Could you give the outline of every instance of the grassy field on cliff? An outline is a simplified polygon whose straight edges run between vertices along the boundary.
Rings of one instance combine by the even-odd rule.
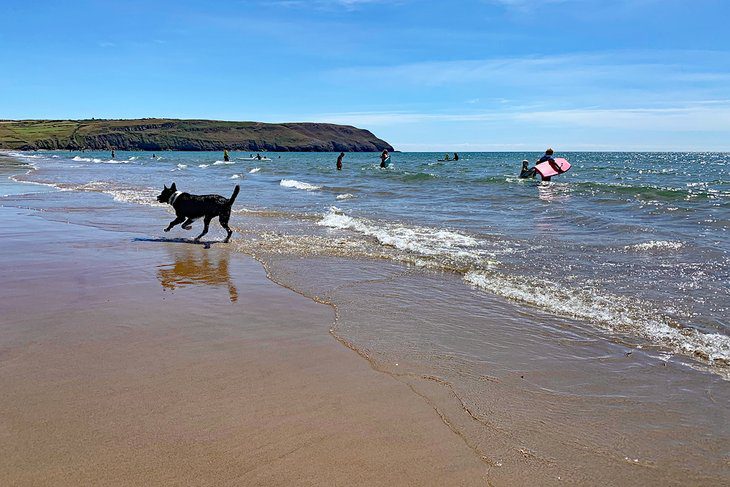
[[[319,123],[291,123],[275,124],[256,122],[241,122],[198,120],[156,119],[114,120],[93,120],[44,120],[0,121],[0,148],[24,150],[43,149],[108,149],[131,150],[215,150],[326,151],[378,151],[393,148],[367,130],[349,126]]]

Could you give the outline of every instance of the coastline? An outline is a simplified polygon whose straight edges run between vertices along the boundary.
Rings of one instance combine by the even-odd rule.
[[[5,485],[216,484],[235,482],[240,485],[303,484],[394,485],[483,485],[487,467],[441,420],[428,403],[413,394],[407,386],[377,372],[326,334],[333,315],[328,307],[314,303],[268,281],[258,263],[240,255],[232,259],[226,248],[171,243],[131,242],[130,235],[45,220],[25,210],[2,208],[0,214],[9,231],[1,259],[9,272],[2,286],[9,291],[3,301],[1,407],[5,417],[0,450],[0,477]]]
[[[658,360],[647,351],[633,350],[633,359],[625,360],[625,345],[605,343],[589,335],[600,347],[591,346],[585,357],[576,356],[577,366],[547,362],[543,343],[536,348],[529,335],[511,336],[509,327],[502,331],[503,323],[516,318],[501,299],[485,298],[483,293],[474,294],[472,307],[459,310],[445,298],[455,291],[464,295],[464,284],[445,275],[422,272],[399,264],[341,259],[314,255],[300,255],[258,247],[254,215],[239,218],[239,229],[226,259],[200,259],[199,246],[139,236],[159,234],[159,218],[151,216],[150,209],[115,201],[99,193],[53,192],[19,199],[58,224],[97,232],[86,250],[105,249],[110,245],[101,235],[121,240],[110,247],[125,252],[135,250],[128,261],[150,258],[149,253],[165,247],[164,266],[156,271],[157,287],[179,293],[195,291],[194,303],[202,288],[220,302],[240,294],[240,285],[229,286],[243,277],[220,279],[220,275],[234,275],[233,269],[251,254],[263,263],[272,280],[314,300],[331,304],[339,311],[331,333],[345,345],[362,355],[379,374],[399,381],[412,402],[425,403],[439,426],[419,419],[409,427],[416,431],[435,428],[462,443],[459,456],[475,457],[486,475],[470,476],[471,468],[455,467],[466,478],[458,484],[485,477],[494,485],[558,484],[569,483],[585,485],[599,481],[606,484],[703,485],[722,479],[722,430],[712,439],[713,445],[695,452],[691,462],[680,452],[668,455],[666,448],[680,435],[702,436],[686,427],[652,433],[652,426],[663,413],[681,423],[681,404],[669,411],[630,395],[649,386],[655,395],[673,394],[691,380],[699,380],[710,398],[716,393],[721,401],[725,389],[718,379],[684,370],[681,363]],[[387,345],[406,341],[414,333],[422,334],[426,340],[451,320],[471,318],[477,307],[494,315],[487,321],[470,323],[489,331],[495,354],[489,375],[477,378],[484,387],[476,391],[464,391],[464,384],[423,362],[424,357],[413,357]],[[610,372],[609,380],[584,384],[597,390],[580,400],[540,389],[551,383],[559,393],[561,387],[584,383],[589,376]],[[444,310],[432,324],[420,321],[433,296],[443,296],[438,303]],[[576,328],[578,324],[539,314],[538,319],[556,326]],[[466,400],[476,392],[491,403],[486,411]],[[207,274],[202,280],[184,277],[181,285],[175,275],[189,271]],[[183,301],[177,305],[204,321],[195,304]],[[695,462],[705,454],[714,461],[707,473]],[[331,314],[313,333],[325,336],[333,320]],[[518,329],[530,329],[535,323],[525,315],[517,318]],[[577,341],[574,348],[567,342],[552,351],[564,348],[573,355],[586,346]],[[555,340],[544,330],[537,330],[536,342],[550,343]],[[701,411],[695,403],[687,402],[689,417]],[[723,425],[722,415],[707,419],[710,425]],[[275,346],[289,335],[282,333],[269,343]],[[360,409],[357,414],[366,422],[373,415]],[[435,467],[439,472],[445,468],[440,452]],[[50,252],[59,243],[52,239],[44,244]],[[216,256],[224,248],[214,245],[207,251]],[[376,330],[361,337],[365,325]],[[648,419],[647,430],[635,427]],[[209,310],[208,317],[217,316],[218,308]],[[145,316],[154,316],[154,312],[137,309]],[[329,343],[354,356],[331,339]],[[396,484],[412,482],[401,477]],[[540,360],[553,367],[545,370]],[[514,370],[525,370],[523,378]],[[409,300],[409,308],[399,308]],[[626,450],[631,456],[617,455]]]

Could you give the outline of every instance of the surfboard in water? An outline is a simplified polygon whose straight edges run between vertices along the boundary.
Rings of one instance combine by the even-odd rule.
[[[536,171],[543,177],[549,177],[557,175],[566,172],[570,169],[571,165],[566,159],[562,158],[555,158],[555,164],[560,170],[556,170],[551,163],[547,161],[540,163],[535,166]]]

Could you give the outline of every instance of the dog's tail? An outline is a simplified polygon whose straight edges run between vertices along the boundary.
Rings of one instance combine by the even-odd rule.
[[[232,206],[240,190],[240,186],[238,185],[236,185],[233,192],[232,196],[228,199],[227,206]]]

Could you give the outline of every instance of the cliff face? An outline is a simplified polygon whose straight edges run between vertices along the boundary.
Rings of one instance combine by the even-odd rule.
[[[235,122],[200,120],[152,119],[131,120],[44,120],[0,121],[0,149],[32,150],[37,149],[85,149],[214,151],[226,149],[248,151],[337,151],[357,152],[393,150],[391,145],[373,135],[370,131],[350,126],[319,123],[294,123],[274,124],[254,122]]]

